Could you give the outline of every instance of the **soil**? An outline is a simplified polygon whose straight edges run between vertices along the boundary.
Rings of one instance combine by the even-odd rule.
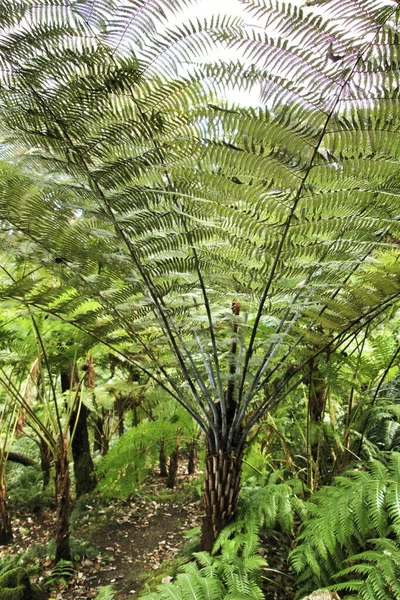
[[[183,533],[201,524],[201,502],[188,499],[183,486],[194,477],[185,475],[186,468],[182,465],[179,470],[177,487],[173,490],[166,490],[165,479],[156,476],[146,483],[146,492],[151,495],[145,497],[137,495],[127,502],[114,501],[104,506],[96,495],[86,498],[77,507],[80,516],[73,518],[72,548],[74,559],[72,576],[54,585],[54,558],[49,554],[35,559],[35,563],[40,565],[38,574],[32,581],[41,585],[51,583],[50,599],[59,600],[88,600],[97,596],[100,587],[110,585],[114,587],[116,600],[126,600],[140,597],[145,591],[145,580],[153,580],[153,585],[169,575],[173,568],[168,562],[175,558],[188,538]],[[50,509],[43,509],[34,514],[23,512],[13,518],[14,543],[0,548],[0,558],[25,552],[29,549],[44,549],[53,536],[55,512]]]
[[[158,571],[163,562],[175,558],[185,541],[184,532],[201,523],[198,503],[163,503],[140,501],[130,505],[114,507],[113,516],[108,522],[86,533],[84,525],[76,533],[95,545],[104,556],[93,564],[94,570],[86,580],[84,593],[89,593],[91,589],[106,585],[112,584],[116,591],[116,599],[121,600],[137,596],[143,585],[137,578],[148,570]],[[73,600],[82,600],[89,595],[75,595]]]

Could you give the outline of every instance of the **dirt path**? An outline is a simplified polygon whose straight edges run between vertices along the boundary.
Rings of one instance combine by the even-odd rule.
[[[76,584],[73,595],[65,595],[66,599],[82,600],[88,598],[88,593],[92,593],[93,588],[111,584],[115,587],[117,600],[122,600],[137,597],[142,586],[137,577],[150,570],[157,572],[164,561],[174,558],[185,541],[184,531],[192,528],[199,523],[199,509],[196,503],[182,504],[159,503],[141,501],[129,506],[117,507],[113,516],[105,523],[93,529],[89,525],[76,532],[99,549],[99,558],[93,562],[94,570],[86,575],[82,588],[83,594],[77,594]]]
[[[74,554],[73,572],[72,577],[52,589],[50,596],[51,600],[90,600],[97,595],[99,587],[112,584],[116,592],[116,600],[127,600],[140,597],[144,591],[143,574],[150,573],[153,578],[162,572],[161,578],[169,574],[162,562],[173,559],[187,540],[183,533],[201,524],[201,507],[199,502],[194,502],[184,496],[183,487],[189,476],[181,474],[177,488],[171,496],[173,501],[166,500],[165,482],[157,477],[149,481],[150,497],[136,497],[128,502],[112,502],[104,507],[98,497],[86,498],[79,508],[79,516],[75,519],[72,537],[72,550]],[[34,560],[35,565],[39,565],[39,573],[34,581],[42,585],[52,577],[54,564],[49,551],[47,555],[43,550],[54,535],[54,510],[44,509],[36,513],[15,514],[13,521],[14,541],[8,546],[0,547],[0,561],[3,556],[25,553],[28,549],[35,549],[40,558]]]

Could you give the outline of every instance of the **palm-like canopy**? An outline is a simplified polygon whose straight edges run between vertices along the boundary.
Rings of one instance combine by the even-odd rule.
[[[76,3],[63,8],[46,1],[30,10],[30,2],[5,10],[5,29],[0,55],[4,75],[0,95],[5,157],[19,162],[25,173],[3,164],[1,217],[12,226],[12,236],[27,235],[43,269],[52,271],[54,277],[38,280],[38,272],[9,287],[6,293],[57,314],[112,345],[123,342],[119,349],[158,379],[194,416],[208,436],[211,453],[241,453],[249,428],[282,397],[311,356],[338,342],[399,298],[400,280],[396,249],[390,254],[390,244],[399,234],[398,132],[400,123],[397,110],[399,39],[397,32],[398,3],[368,0],[339,2],[308,2],[305,9],[254,0],[244,5],[266,24],[266,33],[247,29],[228,19],[176,28],[172,33],[156,26],[166,2],[132,2],[124,9],[96,3]],[[241,48],[247,65],[221,63],[200,67],[205,86],[193,75],[171,77],[178,58],[202,54],[213,37]],[[231,107],[210,94],[211,88],[235,83],[246,88],[257,82],[262,88],[264,109]]]

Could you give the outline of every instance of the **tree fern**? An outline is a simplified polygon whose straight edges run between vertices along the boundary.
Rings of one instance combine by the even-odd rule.
[[[9,229],[14,247],[27,240],[26,263],[38,256],[39,273],[5,281],[3,295],[68,321],[120,352],[165,389],[189,412],[207,436],[206,522],[210,529],[205,547],[209,547],[221,527],[231,520],[237,504],[243,448],[252,425],[302,381],[302,370],[315,355],[338,345],[399,299],[400,281],[397,247],[391,251],[389,235],[399,238],[397,70],[400,47],[397,31],[398,3],[325,1],[322,15],[318,3],[292,4],[253,0],[245,6],[266,28],[242,27],[240,20],[225,18],[192,21],[168,28],[168,13],[182,4],[169,1],[117,7],[104,2],[63,7],[46,0],[39,5],[24,4],[13,27],[5,26],[1,57],[1,127],[5,141],[1,156],[18,167],[4,166],[0,194],[0,216]],[[179,60],[203,60],[214,40],[240,50],[247,70],[240,76],[241,65],[198,67],[203,76],[179,75]],[[234,106],[212,93],[250,71],[250,80],[262,89],[262,107],[251,109]],[[225,481],[226,496],[215,505],[217,477],[229,474],[233,501]],[[11,16],[15,3],[6,1],[4,11]]]

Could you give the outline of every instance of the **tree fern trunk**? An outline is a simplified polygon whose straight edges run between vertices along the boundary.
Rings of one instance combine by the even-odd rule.
[[[192,440],[190,444],[189,450],[188,463],[188,473],[189,475],[194,474],[196,469],[197,463],[197,461],[196,440]]]
[[[164,438],[160,440],[159,462],[160,476],[163,477],[168,477],[167,460],[165,450],[165,443]]]
[[[80,407],[73,411],[70,418],[70,433],[72,437],[71,447],[74,464],[75,485],[77,497],[90,492],[96,487],[96,480],[94,474],[94,467],[90,451],[90,447],[88,429],[88,410],[82,402]],[[76,389],[78,382],[77,368],[76,363],[72,363],[67,369],[61,372],[61,387],[63,393],[72,390]]]
[[[233,449],[229,451],[210,452],[208,445],[206,451],[205,479],[203,493],[205,509],[205,515],[203,519],[201,541],[200,546],[201,550],[211,551],[214,543],[221,530],[231,522],[237,507],[239,495],[243,450]]]
[[[46,489],[50,481],[51,456],[50,449],[47,443],[42,439],[40,439],[40,462],[43,479],[43,489]]]
[[[71,413],[70,431],[74,433],[71,444],[72,452],[74,463],[75,485],[77,497],[90,492],[96,487],[96,480],[94,474],[94,467],[91,456],[88,429],[88,408],[82,403],[80,409]]]
[[[70,480],[68,454],[68,444],[66,439],[59,436],[58,442],[57,455],[55,462],[55,479],[56,501],[57,505],[56,512],[56,562],[63,560],[71,560],[69,523],[71,508],[70,485]]]
[[[10,515],[9,513],[7,501],[7,493],[5,477],[3,476],[0,482],[0,546],[9,544],[13,538]]]
[[[170,456],[168,473],[167,484],[168,488],[172,489],[176,486],[177,480],[178,467],[179,457],[179,450],[177,447]]]

